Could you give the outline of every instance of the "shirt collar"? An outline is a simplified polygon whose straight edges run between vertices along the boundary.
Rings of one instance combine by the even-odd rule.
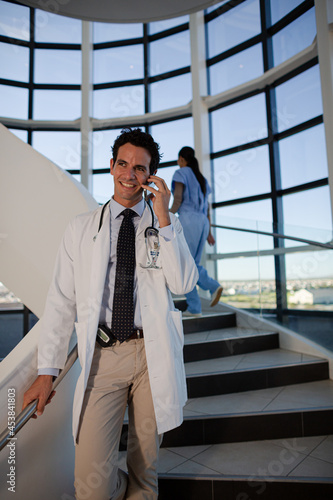
[[[121,212],[127,208],[122,205],[114,200],[112,196],[110,203],[110,210],[112,218],[115,219],[121,214]],[[143,197],[137,204],[130,208],[140,217],[142,216],[145,207],[145,203]]]

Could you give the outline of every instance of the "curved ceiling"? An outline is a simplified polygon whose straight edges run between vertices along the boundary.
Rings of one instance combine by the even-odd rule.
[[[124,23],[147,22],[155,21],[174,17],[195,12],[206,8],[220,0],[131,0],[47,0],[43,1],[39,0],[19,0],[20,3],[57,14],[76,18],[89,21],[95,21],[115,23]]]

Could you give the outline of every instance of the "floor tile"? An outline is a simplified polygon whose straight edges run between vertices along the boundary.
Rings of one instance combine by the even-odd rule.
[[[159,459],[158,472],[161,473],[166,473],[183,463],[187,460],[186,458],[165,448],[161,448],[159,454]]]
[[[293,470],[289,475],[291,477],[318,477],[333,478],[333,463],[331,463],[311,457],[307,457],[296,467]]]
[[[323,441],[312,451],[310,455],[311,457],[320,459],[333,464],[333,436],[327,436],[324,441]]]

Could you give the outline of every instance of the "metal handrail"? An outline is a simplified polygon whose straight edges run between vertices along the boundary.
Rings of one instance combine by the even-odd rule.
[[[0,435],[0,451],[6,446],[28,421],[36,411],[38,402],[38,399],[30,403],[16,418],[14,431],[10,431],[6,428]],[[52,391],[56,388],[74,364],[78,357],[77,345],[75,345],[68,356],[64,369],[60,371],[60,372],[53,384]]]
[[[268,232],[255,229],[248,229],[229,226],[213,224],[211,224],[212,227],[231,230],[246,232],[258,234],[268,236],[285,239],[296,241],[303,243],[328,249],[333,249],[333,244],[329,243],[323,243],[298,237],[284,235],[280,233],[272,232]]]

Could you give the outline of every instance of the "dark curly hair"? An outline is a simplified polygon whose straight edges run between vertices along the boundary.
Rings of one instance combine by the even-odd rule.
[[[153,174],[158,168],[160,160],[162,156],[159,152],[160,146],[156,143],[151,135],[142,131],[140,128],[133,129],[129,127],[121,130],[121,134],[117,137],[113,145],[112,149],[112,153],[114,162],[116,162],[119,148],[125,144],[129,143],[137,147],[141,147],[147,150],[151,156],[151,160],[149,166],[150,174]]]

